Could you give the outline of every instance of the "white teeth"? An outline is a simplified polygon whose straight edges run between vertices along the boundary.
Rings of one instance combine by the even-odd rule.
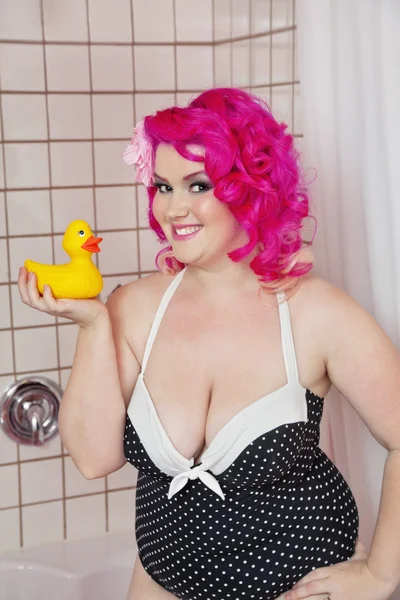
[[[201,225],[199,226],[195,226],[183,228],[175,229],[175,232],[179,235],[187,235],[201,229],[202,226]]]

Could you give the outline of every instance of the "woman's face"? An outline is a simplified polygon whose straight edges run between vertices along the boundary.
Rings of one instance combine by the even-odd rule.
[[[227,253],[245,244],[248,240],[247,234],[233,216],[228,206],[218,200],[213,193],[213,184],[204,171],[204,162],[196,162],[184,159],[170,144],[160,144],[156,150],[154,182],[158,189],[153,201],[153,213],[163,230],[176,258],[186,264],[195,264],[202,267],[215,266],[222,261],[230,261]],[[204,151],[202,147],[192,145],[187,148],[193,153],[204,157]]]

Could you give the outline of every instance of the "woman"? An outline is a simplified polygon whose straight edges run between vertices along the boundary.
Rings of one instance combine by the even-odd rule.
[[[130,600],[177,598],[182,600],[237,599],[273,600],[297,585],[284,599],[386,600],[396,586],[397,572],[382,559],[382,540],[378,538],[368,557],[357,542],[359,519],[354,497],[340,473],[318,446],[324,398],[333,383],[344,393],[380,442],[389,449],[400,447],[395,397],[400,382],[398,353],[374,320],[354,300],[328,282],[311,274],[313,259],[300,234],[309,205],[292,139],[262,101],[239,89],[223,88],[206,91],[184,108],[173,107],[149,116],[137,126],[132,142],[125,153],[125,161],[136,166],[136,178],[148,187],[150,224],[161,241],[170,245],[158,255],[159,272],[121,287],[103,304],[97,299],[82,301],[55,300],[47,289],[42,299],[37,293],[34,276],[28,283],[23,269],[18,285],[23,301],[40,310],[74,320],[81,326],[72,370],[59,415],[60,436],[78,469],[87,478],[103,477],[130,462],[137,468],[136,529],[139,557],[136,561],[129,596]],[[377,405],[373,391],[379,387],[382,399]],[[391,376],[380,376],[388,368]]]

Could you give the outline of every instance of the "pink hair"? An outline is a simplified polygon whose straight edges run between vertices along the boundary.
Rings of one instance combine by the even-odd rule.
[[[258,245],[259,252],[250,263],[250,267],[257,276],[263,289],[268,293],[274,293],[279,290],[295,291],[301,282],[301,278],[313,268],[314,257],[309,247],[313,243],[302,241],[301,234],[303,220],[309,216],[309,202],[304,183],[300,181],[302,173],[292,135],[284,133],[287,125],[276,121],[266,103],[255,96],[237,88],[213,88],[202,93],[186,107],[171,107],[144,118],[145,133],[152,145],[154,154],[159,143],[171,143],[181,156],[192,161],[204,161],[205,171],[215,186],[213,191],[216,198],[222,202],[227,203],[232,213],[248,234],[249,243],[227,254],[233,262],[240,262]],[[156,266],[165,273],[175,274],[185,266],[173,256],[172,246],[160,250],[156,258]],[[154,216],[152,208],[157,188],[151,184],[148,188],[149,206],[149,223],[161,242],[166,242],[166,236]],[[189,143],[205,146],[205,156],[201,157],[186,150]]]

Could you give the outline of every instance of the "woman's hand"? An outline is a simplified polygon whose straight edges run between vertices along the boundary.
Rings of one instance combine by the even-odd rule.
[[[61,317],[69,319],[75,322],[82,328],[88,328],[93,326],[99,321],[108,317],[108,310],[104,303],[98,298],[88,299],[55,299],[49,286],[45,287],[43,296],[40,295],[37,286],[37,278],[35,273],[29,273],[30,277],[28,277],[28,272],[25,267],[21,267],[18,279],[18,288],[23,303],[42,312],[44,312],[56,317]]]
[[[361,541],[357,540],[355,552],[350,560],[327,567],[318,568],[312,571],[296,583],[291,590],[280,596],[278,600],[357,600],[389,600],[391,595],[395,588],[391,584],[376,577],[370,570],[367,563],[367,554]]]

